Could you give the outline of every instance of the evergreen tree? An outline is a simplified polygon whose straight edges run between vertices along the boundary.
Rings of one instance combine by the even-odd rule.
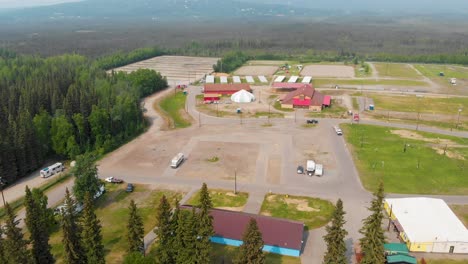
[[[62,241],[65,251],[64,263],[68,264],[87,264],[86,253],[80,240],[81,229],[78,223],[78,214],[77,216],[75,201],[71,197],[68,188],[66,189],[65,204],[65,208],[61,211],[62,216],[61,223],[63,233],[63,237]]]
[[[252,218],[249,223],[245,232],[243,236],[243,243],[239,249],[239,254],[235,262],[239,264],[261,264],[265,263],[265,255],[263,252],[264,241],[263,241],[261,232],[258,228],[256,220]]]
[[[210,214],[210,210],[213,207],[209,192],[206,183],[203,183],[202,187],[200,191],[200,207],[198,219],[199,221],[199,226],[197,234],[196,247],[196,263],[210,263],[211,247],[211,236],[214,235],[213,218]]]
[[[164,194],[161,199],[158,207],[158,211],[157,218],[158,224],[157,229],[153,230],[157,236],[158,242],[156,249],[156,252],[159,263],[164,264],[168,264],[173,262],[169,246],[171,233],[170,232],[171,208],[169,202]]]
[[[176,241],[177,237],[178,224],[179,224],[178,220],[180,212],[180,207],[179,209],[180,204],[177,198],[175,201],[175,208],[172,215],[170,222],[170,235],[169,239],[170,241],[168,246],[170,250],[170,254],[175,261],[175,257],[182,248],[179,247],[179,243]]]
[[[47,221],[51,220],[47,216],[47,212],[44,212],[44,207],[42,206],[40,197],[35,198],[28,186],[26,186],[25,205],[26,211],[26,215],[25,222],[28,229],[30,233],[30,239],[32,243],[32,255],[35,263],[39,264],[43,264],[54,263],[55,261],[50,251],[51,247],[49,244],[49,225],[50,225]]]
[[[156,264],[156,261],[152,258],[143,256],[141,253],[137,252],[133,252],[125,256],[123,263],[124,264]]]
[[[372,214],[363,220],[364,224],[360,231],[363,236],[364,237],[360,240],[362,251],[364,255],[360,263],[364,264],[385,263],[384,248],[385,239],[384,232],[382,228],[383,214],[383,200],[385,195],[384,190],[383,183],[380,183],[378,190],[374,194],[374,198],[371,203],[371,207],[369,209]]]
[[[4,229],[0,228],[0,263],[7,263],[5,255],[4,244],[5,244],[3,236],[3,230]]]
[[[176,263],[181,264],[191,264],[196,263],[195,253],[196,251],[195,244],[197,237],[197,231],[196,231],[198,227],[197,222],[197,214],[194,207],[191,212],[185,211],[181,211],[178,216],[178,227],[176,235],[176,241],[178,245],[176,247],[181,249],[178,253],[176,257]]]
[[[85,196],[84,209],[83,208],[82,223],[83,228],[82,233],[82,241],[83,247],[86,252],[86,258],[89,264],[101,264],[105,263],[104,250],[104,246],[102,245],[101,224],[94,211],[93,198],[88,192]]]
[[[91,153],[86,153],[77,157],[75,166],[72,171],[72,172],[76,178],[75,183],[73,187],[73,192],[78,202],[82,203],[84,200],[85,194],[89,192],[93,196],[98,192],[100,187],[101,183],[97,176],[97,168],[95,164],[94,158]]]
[[[327,251],[324,257],[323,264],[341,264],[347,262],[346,257],[346,245],[344,239],[347,234],[348,234],[346,230],[344,230],[344,225],[346,222],[344,219],[345,212],[343,209],[343,204],[341,200],[342,199],[338,199],[335,208],[333,215],[332,214],[331,224],[326,227],[327,234],[323,237],[327,245]]]
[[[35,188],[30,192],[32,192],[32,196],[36,204],[38,205],[39,209],[39,213],[41,214],[41,218],[45,220],[44,221],[46,227],[49,232],[49,235],[56,223],[54,212],[52,208],[48,208],[48,198],[44,193],[42,190]]]
[[[144,231],[143,222],[141,217],[138,213],[136,204],[132,199],[129,206],[129,217],[127,225],[127,239],[128,247],[127,251],[130,255],[133,252],[140,252],[140,253],[144,252]]]
[[[5,240],[3,242],[3,246],[5,258],[7,264],[26,264],[33,263],[30,252],[28,249],[28,242],[24,238],[21,228],[17,227],[19,222],[16,218],[16,216],[8,203],[7,202],[5,206],[6,214],[6,220],[5,224],[4,229]]]

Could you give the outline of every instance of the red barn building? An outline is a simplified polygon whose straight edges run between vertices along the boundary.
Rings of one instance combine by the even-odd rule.
[[[281,101],[281,108],[305,108],[310,110],[319,112],[322,110],[324,103],[330,103],[328,102],[324,102],[325,96],[319,92],[314,89],[311,85],[306,84],[302,84],[302,87],[295,90],[285,95]]]
[[[243,89],[249,92],[253,92],[249,84],[245,84],[241,83],[242,84],[205,84],[204,87],[204,91],[202,91],[206,94],[216,94],[227,95],[231,95]]]

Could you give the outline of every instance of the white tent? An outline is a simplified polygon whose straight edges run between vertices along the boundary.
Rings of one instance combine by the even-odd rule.
[[[235,93],[231,96],[231,100],[234,102],[241,103],[249,103],[254,101],[255,100],[255,96],[251,93],[243,89]]]

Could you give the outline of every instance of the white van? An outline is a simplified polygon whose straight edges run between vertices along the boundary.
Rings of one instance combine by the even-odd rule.
[[[323,174],[323,165],[321,164],[316,164],[315,169],[315,175],[318,176],[322,176]]]
[[[312,160],[307,160],[306,169],[307,174],[310,176],[312,176],[313,175],[315,170],[316,170],[316,165],[314,161]]]
[[[64,171],[65,168],[63,164],[61,163],[56,163],[48,167],[44,168],[40,171],[40,175],[42,178],[46,178],[51,176],[57,173]]]
[[[182,153],[178,153],[171,161],[171,167],[173,168],[177,168],[184,160],[184,154]]]

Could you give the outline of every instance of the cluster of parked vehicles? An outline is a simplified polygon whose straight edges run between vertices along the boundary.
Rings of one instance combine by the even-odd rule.
[[[307,160],[306,167],[305,171],[304,168],[304,167],[300,165],[297,168],[297,173],[300,174],[306,174],[310,176],[323,176],[323,165],[321,164],[317,164],[312,160]]]

